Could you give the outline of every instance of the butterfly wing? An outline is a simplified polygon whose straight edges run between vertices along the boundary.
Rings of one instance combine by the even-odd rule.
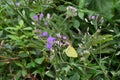
[[[70,45],[69,45],[65,51],[66,55],[69,57],[77,57],[78,55],[75,49]]]

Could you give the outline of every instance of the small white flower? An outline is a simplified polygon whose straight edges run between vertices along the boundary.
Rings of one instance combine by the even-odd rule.
[[[76,8],[72,6],[68,6],[67,9],[67,15],[70,16],[77,16],[77,9]]]
[[[47,13],[47,19],[50,19],[51,17],[50,13]]]
[[[67,10],[77,12],[77,9],[75,7],[69,6],[68,5]]]

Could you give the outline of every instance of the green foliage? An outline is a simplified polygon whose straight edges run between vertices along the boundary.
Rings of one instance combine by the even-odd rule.
[[[119,16],[120,18],[120,0],[63,0],[0,0],[0,80],[29,80],[27,79],[34,80],[120,80],[120,64],[119,60],[120,52],[120,26],[119,28],[120,21]],[[72,46],[76,51],[78,55],[75,59],[66,55],[65,50],[67,49],[68,45]],[[47,39],[52,36],[55,41],[51,39]],[[52,46],[52,48],[49,47]]]

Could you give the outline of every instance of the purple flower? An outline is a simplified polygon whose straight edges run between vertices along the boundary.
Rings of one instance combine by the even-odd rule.
[[[18,7],[21,5],[19,4],[21,3],[17,2],[14,4]]]
[[[68,38],[65,36],[63,36],[63,39],[66,40]]]
[[[66,45],[70,45],[70,43],[69,42],[65,42]]]
[[[33,17],[36,22],[38,19],[38,15],[34,15],[34,17]]]
[[[46,44],[47,49],[50,49],[48,50],[52,49],[52,46],[54,45],[47,43],[47,46]]]
[[[43,35],[41,34],[37,35],[40,37],[43,37]]]
[[[48,36],[48,32],[44,31],[46,32],[44,32],[41,34],[39,34],[39,37],[44,37]]]
[[[95,19],[97,17],[95,16],[91,16],[91,19]]]
[[[52,47],[54,44],[54,42],[56,38],[55,38],[51,36],[49,36],[47,40],[47,45],[45,46],[49,49],[52,49]]]
[[[43,19],[44,15],[43,13],[40,13],[39,17],[41,21]]]
[[[48,36],[48,33],[47,32],[43,32],[42,35],[44,36]]]
[[[56,38],[55,38],[51,36],[49,36],[47,40],[48,43],[53,44]]]

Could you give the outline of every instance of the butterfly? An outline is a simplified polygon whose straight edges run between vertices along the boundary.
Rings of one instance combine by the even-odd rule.
[[[74,48],[74,46],[73,48],[70,44],[65,51],[66,55],[69,57],[74,57],[74,58],[78,57],[78,54]]]

